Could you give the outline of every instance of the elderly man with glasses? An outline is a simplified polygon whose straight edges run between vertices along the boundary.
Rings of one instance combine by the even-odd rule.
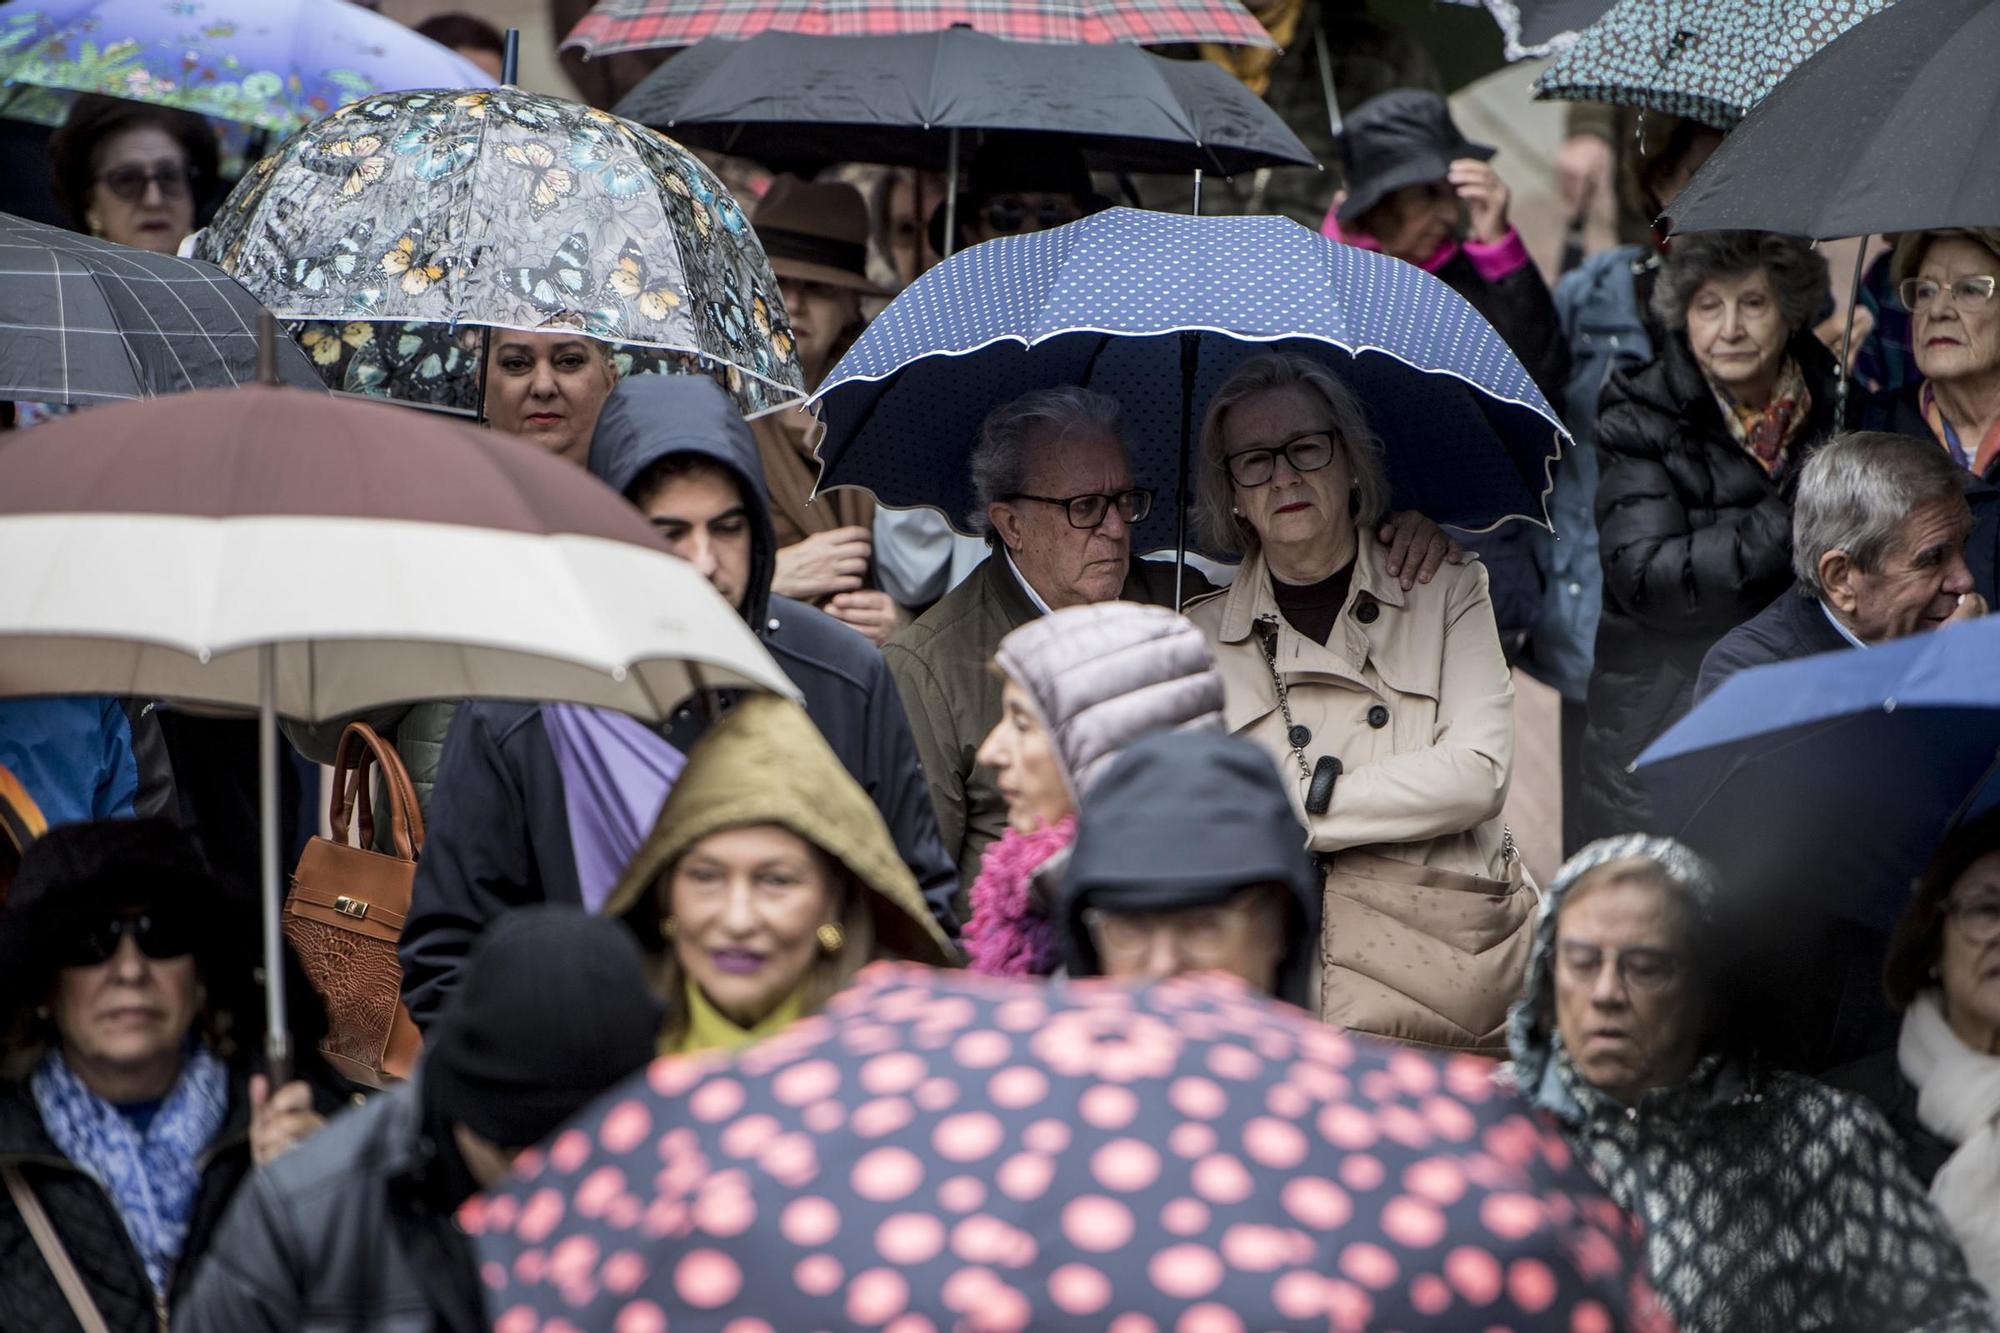
[[[974,755],[1001,715],[1002,677],[992,669],[994,651],[1005,634],[1042,614],[1076,605],[1118,600],[1172,606],[1175,581],[1174,564],[1132,559],[1131,531],[1150,514],[1154,493],[1135,484],[1121,433],[1117,401],[1078,386],[1034,391],[998,407],[985,419],[970,463],[976,503],[967,521],[984,533],[992,553],[968,577],[883,649],[910,718],[948,855],[957,859],[962,886],[977,880],[983,850],[1006,828],[1006,804],[991,774],[977,767]],[[1408,584],[1428,579],[1452,547],[1435,525],[1416,513],[1393,515],[1382,531],[1391,549],[1391,566]],[[1192,569],[1186,572],[1186,596],[1211,590],[1211,585]]]

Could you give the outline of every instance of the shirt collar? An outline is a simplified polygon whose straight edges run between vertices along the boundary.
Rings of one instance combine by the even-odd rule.
[[[1011,557],[1011,553],[1003,543],[1000,548],[1008,569],[1024,591],[1031,602],[1039,613],[1044,615],[1051,614],[1051,609],[1043,598],[1020,571]]]
[[[1831,610],[1823,601],[1818,605],[1828,621],[1851,647],[1866,649],[1869,645],[1854,634]]]

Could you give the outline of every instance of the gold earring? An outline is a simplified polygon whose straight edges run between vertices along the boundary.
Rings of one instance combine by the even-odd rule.
[[[86,225],[92,237],[101,237],[104,235],[100,215],[93,209],[86,214]]]
[[[677,919],[670,917],[666,917],[661,920],[660,927],[661,933],[664,938],[671,940],[677,936]]]
[[[845,938],[842,928],[836,923],[828,922],[818,927],[816,933],[817,940],[823,952],[830,955],[838,953],[844,946]]]

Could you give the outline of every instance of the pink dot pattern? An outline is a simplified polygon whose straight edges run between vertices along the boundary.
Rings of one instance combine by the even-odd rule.
[[[649,1333],[676,1328],[786,1329],[1214,1331],[1265,1329],[1667,1330],[1640,1272],[1636,1227],[1582,1173],[1558,1137],[1469,1058],[1441,1059],[1348,1035],[1215,977],[1185,977],[1135,989],[1094,981],[1053,985],[880,963],[817,1015],[735,1056],[656,1061],[517,1167],[517,1177],[459,1215],[476,1244],[494,1326],[510,1333]]]

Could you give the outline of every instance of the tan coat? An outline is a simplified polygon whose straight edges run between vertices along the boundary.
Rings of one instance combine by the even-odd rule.
[[[1532,893],[1477,895],[1450,885],[1457,874],[1504,881],[1509,875],[1501,816],[1513,755],[1512,686],[1497,634],[1483,565],[1443,566],[1430,584],[1405,590],[1381,568],[1385,552],[1369,532],[1360,532],[1350,596],[1324,646],[1297,633],[1279,614],[1262,556],[1247,557],[1232,587],[1187,609],[1213,642],[1227,689],[1225,725],[1264,747],[1279,765],[1311,850],[1327,856],[1330,869],[1324,928],[1321,1013],[1331,1021],[1422,1045],[1498,1051],[1504,1044],[1504,1015],[1526,963]],[[1306,761],[1337,755],[1343,766],[1327,813],[1309,818],[1304,811],[1305,780],[1292,750],[1259,631],[1258,624],[1275,628],[1277,667],[1285,678],[1293,721],[1310,729]]]

